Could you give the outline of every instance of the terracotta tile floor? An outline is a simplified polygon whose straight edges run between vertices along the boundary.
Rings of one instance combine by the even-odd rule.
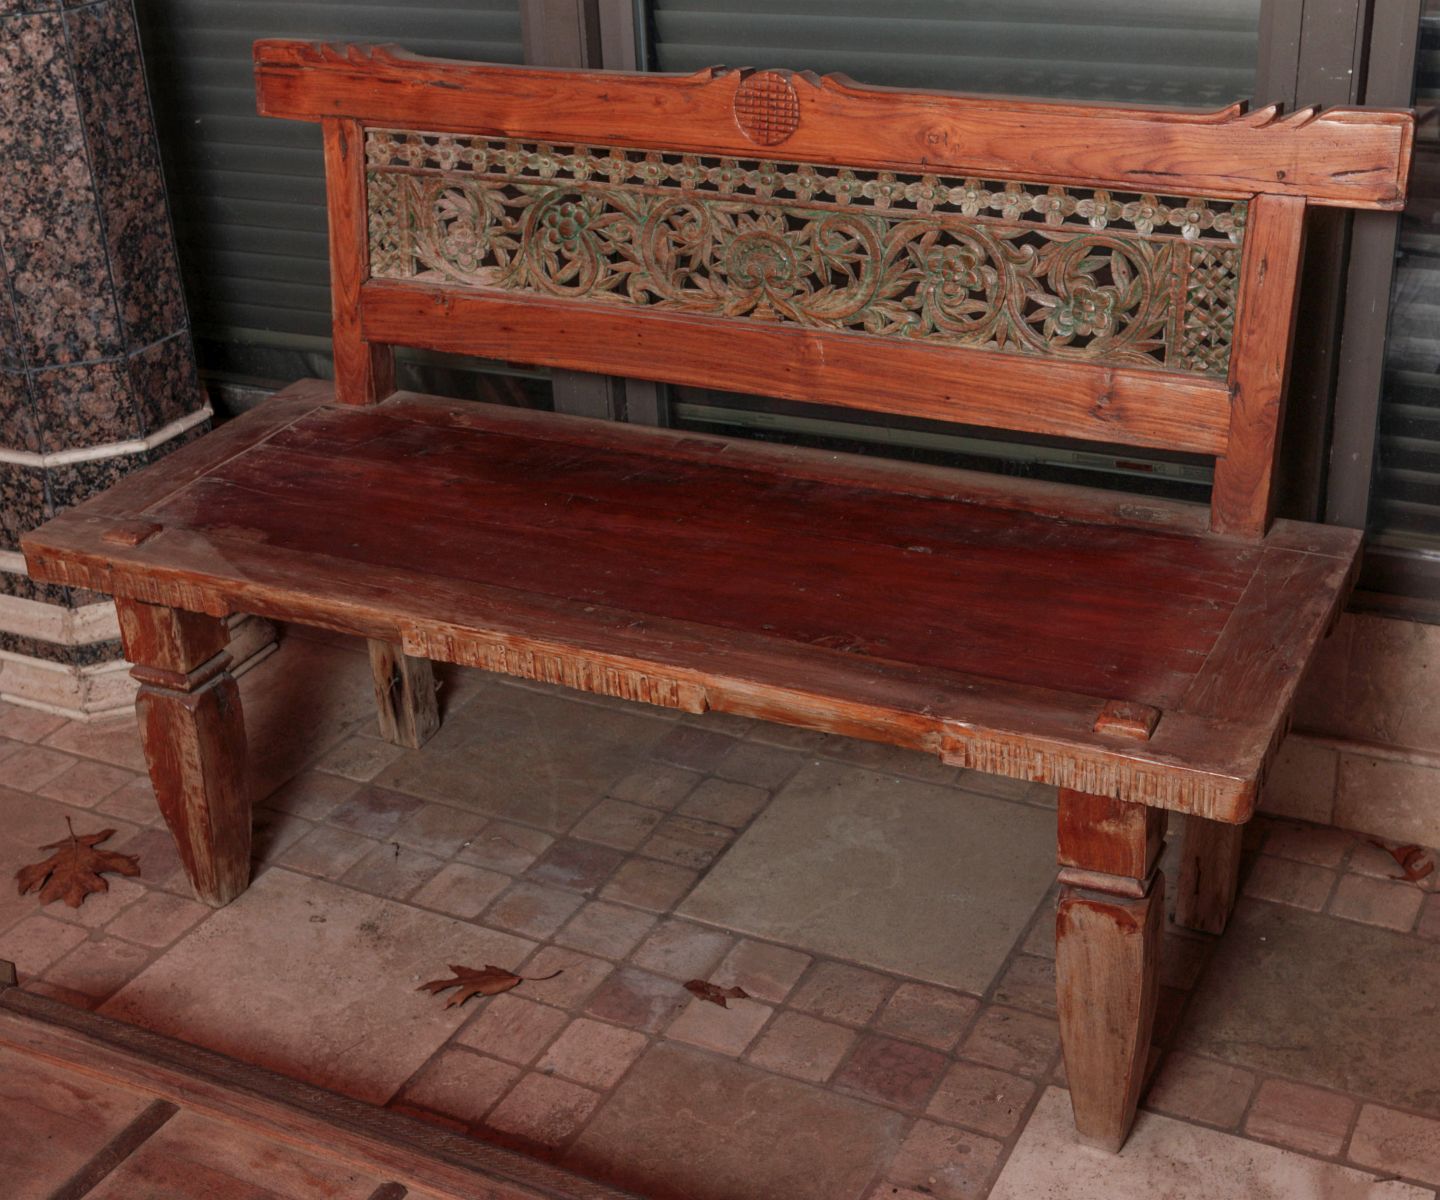
[[[1396,880],[1389,858],[1353,834],[1285,822],[1254,822],[1238,915],[1223,940],[1170,931],[1165,952],[1156,1073],[1134,1136],[1118,1159],[1074,1143],[1053,1012],[1053,792],[947,768],[918,755],[722,716],[688,717],[457,670],[443,675],[444,728],[421,752],[402,751],[376,739],[361,645],[296,630],[241,682],[259,786],[255,884],[220,912],[193,903],[152,799],[129,718],[86,726],[0,706],[0,872],[7,877],[66,829],[116,828],[112,845],[140,855],[143,873],[73,911],[0,888],[0,955],[17,963],[24,986],[564,1163],[645,1194],[699,1200],[880,1200],[1126,1197],[1433,1197],[1440,1182],[1440,893]],[[559,976],[450,1010],[415,988],[456,961]],[[754,998],[723,1009],[692,999],[681,983],[695,976],[742,985]]]

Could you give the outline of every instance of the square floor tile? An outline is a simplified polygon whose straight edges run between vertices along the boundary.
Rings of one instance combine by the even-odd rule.
[[[639,1194],[709,1200],[858,1200],[900,1143],[903,1119],[898,1113],[670,1043],[653,1046],[633,1068],[596,1115],[566,1158],[568,1165]]]
[[[615,1084],[648,1044],[648,1040],[643,1033],[587,1018],[579,1018],[571,1023],[548,1049],[538,1065],[540,1071],[556,1074],[586,1086],[604,1090]]]
[[[823,1082],[833,1073],[857,1037],[855,1031],[799,1013],[785,1011],[776,1017],[749,1053],[749,1059],[756,1064],[781,1073],[814,1082]]]
[[[1075,1134],[1068,1092],[1052,1087],[1041,1100],[999,1176],[989,1200],[1201,1200],[1432,1200],[1430,1193],[1400,1182],[1378,1182],[1373,1175],[1152,1113],[1141,1113],[1122,1152],[1116,1154],[1080,1144]]]
[[[447,963],[518,965],[534,943],[272,867],[232,904],[218,911],[173,946],[105,1005],[104,1013],[371,1102],[384,1102],[454,1031],[469,1013],[417,989],[422,982],[447,976]]]
[[[855,1049],[835,1077],[835,1086],[890,1104],[913,1109],[923,1109],[945,1073],[948,1059],[940,1052],[911,1043],[871,1033],[862,1033]]]
[[[1188,1051],[1404,1107],[1440,1113],[1440,1044],[1435,1031],[1436,996],[1440,996],[1440,956],[1431,942],[1379,928],[1281,906],[1241,902],[1196,989],[1176,1044]]]
[[[952,1064],[927,1108],[928,1113],[938,1119],[1001,1137],[1008,1136],[1015,1128],[1035,1092],[1035,1084],[1008,1073],[962,1061]]]
[[[468,1124],[478,1123],[521,1074],[521,1068],[465,1049],[447,1048],[426,1065],[404,1088],[403,1100]]]
[[[990,1138],[921,1120],[916,1124],[887,1172],[887,1178],[900,1186],[914,1189],[914,1193],[940,1200],[983,1200],[1003,1148],[1000,1143]]]
[[[1055,877],[1054,816],[1041,810],[831,763],[812,763],[799,772],[678,908],[684,916],[976,993],[987,988]]]
[[[604,795],[609,786],[642,764],[651,749],[672,727],[669,722],[636,712],[611,709],[555,694],[527,690],[519,695],[482,693],[419,750],[405,753],[376,777],[380,784],[416,795],[535,825],[553,832],[565,832]]]

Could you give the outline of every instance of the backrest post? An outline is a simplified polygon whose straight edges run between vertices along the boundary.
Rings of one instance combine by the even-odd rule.
[[[1226,450],[1216,461],[1211,504],[1211,528],[1217,532],[1263,537],[1271,522],[1274,475],[1296,314],[1306,205],[1304,198],[1263,193],[1250,202],[1230,369],[1231,410]]]
[[[365,137],[363,125],[354,119],[326,118],[321,121],[323,129],[331,269],[333,349],[337,403],[368,405],[385,398],[395,390],[393,349],[388,345],[369,343],[363,337],[360,324],[361,288],[369,275],[368,221],[366,200]]]

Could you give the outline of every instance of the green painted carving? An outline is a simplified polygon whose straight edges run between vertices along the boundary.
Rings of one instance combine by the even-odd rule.
[[[616,149],[565,148],[416,132],[371,130],[367,142],[371,273],[374,277],[505,290],[736,320],[754,320],[1027,354],[1225,375],[1228,365],[1246,204],[1036,185]]]

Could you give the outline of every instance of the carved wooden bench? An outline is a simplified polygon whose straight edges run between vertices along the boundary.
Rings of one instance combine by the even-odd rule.
[[[787,72],[706,71],[687,77],[546,71],[421,60],[399,52],[264,41],[255,47],[261,112],[322,123],[329,199],[336,385],[300,384],[25,538],[31,575],[116,596],[154,786],[199,897],[224,905],[248,884],[250,815],[239,694],[226,668],[224,616],[240,610],[370,638],[386,732],[415,746],[435,727],[431,658],[692,711],[721,710],[930,751],[954,765],[1059,785],[1058,1005],[1077,1124],[1087,1138],[1118,1147],[1133,1117],[1151,1033],[1164,884],[1155,867],[1168,811],[1189,817],[1177,905],[1181,922],[1218,932],[1233,898],[1239,842],[1307,661],[1343,603],[1358,559],[1358,533],[1271,519],[1271,491],[1307,205],[1400,208],[1414,127],[1407,112],[1175,113],[910,94]],[[1216,463],[1210,507],[394,393],[391,347],[398,344],[1206,456]]]

